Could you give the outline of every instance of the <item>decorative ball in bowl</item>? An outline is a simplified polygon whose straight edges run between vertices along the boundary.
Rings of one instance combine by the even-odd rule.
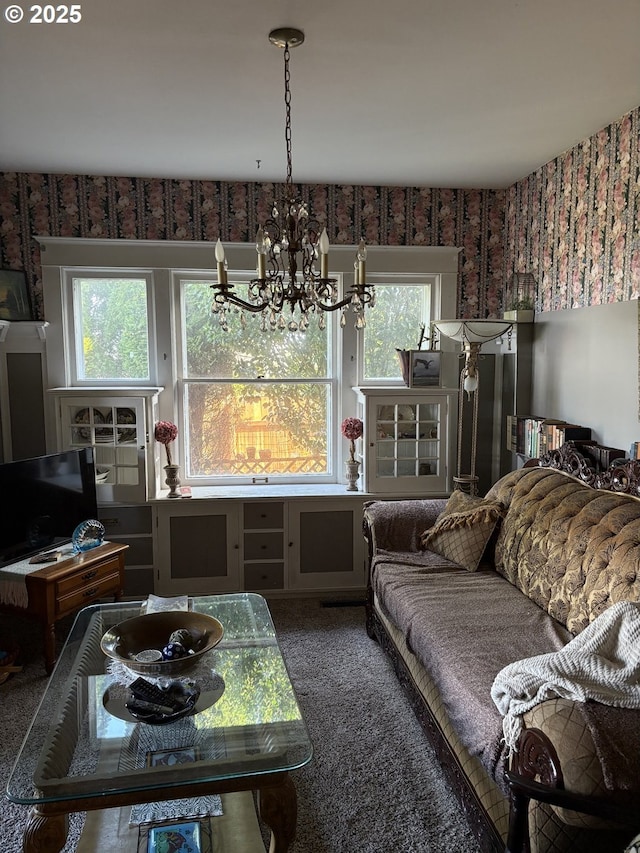
[[[154,677],[171,676],[188,670],[219,643],[223,635],[223,626],[217,619],[202,613],[187,611],[164,611],[130,618],[113,626],[103,635],[100,645],[105,655],[123,664],[129,669],[142,675]]]

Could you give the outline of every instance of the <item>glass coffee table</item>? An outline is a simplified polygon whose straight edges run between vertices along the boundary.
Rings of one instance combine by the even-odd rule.
[[[274,626],[265,599],[252,592],[192,598],[191,609],[216,617],[224,627],[223,639],[188,676],[197,681],[203,675],[203,689],[194,714],[164,725],[151,725],[132,718],[125,706],[122,672],[108,672],[108,659],[100,649],[100,640],[109,627],[140,613],[140,601],[90,606],[79,612],[18,756],[7,785],[7,796],[12,802],[32,806],[23,841],[23,853],[59,853],[68,838],[68,814],[241,791],[257,791],[258,812],[271,831],[271,853],[286,852],[295,835],[297,808],[296,791],[289,772],[306,765],[312,758],[312,745],[277,642]]]

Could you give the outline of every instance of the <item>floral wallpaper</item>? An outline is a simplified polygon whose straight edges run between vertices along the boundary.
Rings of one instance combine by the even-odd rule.
[[[0,173],[0,231],[2,268],[27,271],[36,317],[42,318],[41,273],[39,247],[33,236],[170,240],[253,241],[259,223],[269,215],[274,199],[281,204],[284,188],[283,184],[239,183],[91,176]],[[309,203],[315,216],[326,225],[333,244],[356,244],[363,235],[368,244],[462,247],[459,281],[459,305],[467,316],[484,317],[499,314],[503,279],[503,239],[505,190],[463,190],[372,186],[302,185],[297,189]]]
[[[640,294],[640,107],[554,159],[507,190],[505,229],[505,269],[507,278],[514,272],[531,272],[536,277],[538,292],[538,310],[551,311],[637,299]]]
[[[640,106],[505,190],[335,185],[301,185],[297,189],[326,227],[333,244],[356,244],[362,235],[369,244],[462,247],[457,297],[460,317],[500,316],[504,285],[513,272],[533,272],[538,286],[538,310],[556,310],[632,299],[640,296]],[[39,247],[33,236],[216,241],[252,242],[259,223],[265,219],[274,201],[282,203],[283,184],[200,181],[94,176],[0,173],[0,259],[3,269],[26,270],[36,318],[43,318]]]

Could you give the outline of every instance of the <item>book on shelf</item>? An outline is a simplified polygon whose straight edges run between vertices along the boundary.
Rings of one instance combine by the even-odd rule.
[[[507,449],[522,455],[534,458],[538,458],[545,454],[560,447],[567,441],[591,441],[591,429],[577,424],[573,424],[563,420],[533,416],[521,417],[507,416]]]
[[[517,452],[518,442],[518,418],[513,415],[506,415],[506,447],[508,451]]]
[[[626,458],[626,452],[620,449],[595,444],[593,445],[584,447],[584,453],[592,458],[597,464],[600,470],[606,470],[616,460],[622,459]]]

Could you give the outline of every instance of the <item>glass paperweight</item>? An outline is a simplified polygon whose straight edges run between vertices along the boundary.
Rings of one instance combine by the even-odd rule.
[[[104,539],[105,529],[101,522],[95,519],[89,519],[80,523],[75,529],[72,535],[72,544],[74,553],[78,553],[86,551],[101,545]]]

